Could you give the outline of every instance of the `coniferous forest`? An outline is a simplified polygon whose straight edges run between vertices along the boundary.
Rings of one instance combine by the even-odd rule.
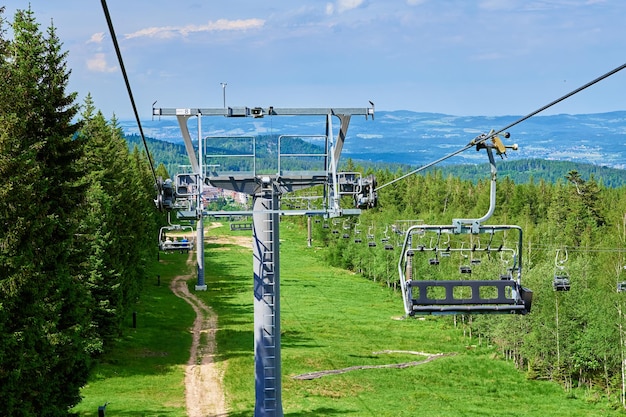
[[[131,153],[115,121],[107,121],[88,96],[83,106],[78,104],[76,94],[67,90],[70,72],[66,64],[67,56],[53,26],[42,29],[30,10],[18,11],[11,22],[3,18],[0,22],[0,174],[4,180],[0,192],[0,404],[0,416],[64,416],[80,400],[79,389],[86,383],[93,361],[119,335],[121,320],[130,304],[139,297],[146,259],[156,257],[153,241],[159,220],[152,203],[154,190],[147,160],[136,148]]]
[[[477,341],[494,344],[530,378],[558,381],[567,389],[582,386],[594,390],[615,403],[624,403],[624,377],[626,286],[626,189],[601,186],[595,178],[584,178],[574,169],[554,183],[541,181],[516,184],[507,177],[498,181],[495,214],[486,224],[515,224],[523,228],[523,285],[534,291],[531,314],[525,315],[467,315],[450,319],[467,327],[468,334]],[[328,259],[331,264],[359,272],[365,277],[391,287],[398,288],[398,249],[403,237],[391,232],[410,222],[437,225],[451,224],[454,218],[480,218],[489,207],[489,188],[488,171],[484,171],[484,180],[474,182],[436,171],[421,175],[414,175],[379,191],[379,206],[347,222],[316,223],[314,237],[328,246]],[[470,260],[450,261],[442,260],[435,273],[427,272],[437,279],[458,279],[458,265]],[[485,252],[486,238],[475,242],[479,248],[472,256],[490,257],[504,268],[497,252]],[[569,277],[570,291],[554,291],[553,280],[561,275]],[[381,185],[397,176],[381,170],[374,173]],[[381,237],[396,247],[392,252],[381,249]],[[378,242],[377,248],[368,247],[366,235]],[[362,232],[362,242],[357,244],[354,236],[358,228]],[[423,245],[429,250],[437,245],[426,240]],[[457,262],[445,270],[444,262]],[[478,265],[475,270],[486,267]]]

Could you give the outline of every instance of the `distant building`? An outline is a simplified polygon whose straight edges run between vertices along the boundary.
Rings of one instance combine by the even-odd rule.
[[[232,199],[236,204],[247,205],[248,196],[244,193],[242,193],[211,186],[205,186],[203,194],[203,200],[208,203],[216,201],[221,198]]]

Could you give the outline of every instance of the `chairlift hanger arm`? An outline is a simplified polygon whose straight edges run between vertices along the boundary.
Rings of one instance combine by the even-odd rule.
[[[494,137],[511,128],[561,102],[586,89],[626,68],[626,62],[608,72],[566,94],[559,98],[545,105],[508,125],[496,131],[492,130],[489,134],[480,136],[474,139],[462,148],[434,161],[416,169],[375,189],[377,191],[392,184],[424,170],[430,167],[465,151]]]

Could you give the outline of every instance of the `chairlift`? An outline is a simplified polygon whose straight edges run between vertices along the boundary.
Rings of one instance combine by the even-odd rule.
[[[481,263],[481,259],[479,257],[475,257],[475,253],[480,250],[481,250],[480,244],[480,240],[478,238],[477,241],[479,243],[475,243],[472,247],[470,254],[470,264],[476,266],[474,265],[478,265]]]
[[[173,251],[188,251],[193,249],[194,245],[193,228],[190,226],[185,226],[177,224],[171,224],[167,226],[161,227],[159,233],[159,249],[166,252]],[[186,236],[190,235],[191,239]]]
[[[453,219],[451,225],[430,225],[420,224],[409,227],[406,231],[398,265],[405,312],[409,316],[424,314],[463,314],[474,313],[525,314],[530,313],[532,301],[532,291],[521,285],[522,267],[522,228],[514,225],[484,225],[483,223],[491,217],[495,209],[496,201],[496,170],[493,149],[500,155],[507,149],[499,139],[495,138],[492,131],[476,144],[476,150],[487,150],[491,170],[490,203],[488,211],[483,217],[476,219]],[[507,233],[511,231],[518,234],[516,256],[512,257],[514,262],[510,269],[510,273],[502,274],[496,273],[491,279],[482,277],[491,273],[489,267],[474,271],[480,279],[446,279],[438,276],[446,273],[446,268],[439,269],[431,274],[438,278],[426,278],[429,274],[412,258],[426,255],[431,250],[422,252],[416,249],[412,240],[414,236],[423,236],[425,232],[436,233],[438,237],[435,254],[444,257],[443,253],[459,252],[467,258],[466,252],[481,249],[479,245],[462,248],[452,248],[440,242],[442,233],[458,235],[474,235],[501,233]],[[467,265],[462,265],[461,273],[470,274],[472,264],[468,258]],[[439,261],[439,256],[428,259],[431,265]],[[492,139],[491,143],[484,139]]]
[[[387,244],[390,240],[389,236],[388,235],[388,226],[387,224],[384,230],[383,235],[383,236],[381,239],[381,243],[383,243]]]
[[[439,254],[441,257],[445,257],[449,258],[451,255],[451,250],[450,237],[450,233],[449,235],[448,233],[446,242],[443,243],[442,247],[445,247],[445,249],[441,250]]]
[[[405,271],[400,278],[406,313],[410,316],[425,314],[507,313],[516,314],[525,314],[529,312],[532,301],[532,291],[521,286],[521,267],[516,257],[512,257],[514,265],[501,273],[496,272],[492,279],[482,278],[489,274],[490,268],[482,269],[480,274],[472,268],[467,252],[472,250],[468,247],[452,248],[440,248],[435,251],[436,256],[432,257],[427,247],[423,251],[413,246],[408,253],[406,239],[402,251],[405,259],[399,262],[399,271]],[[459,267],[459,273],[465,275],[465,279],[429,279],[424,277],[426,273],[419,269],[420,262],[412,261],[415,269],[410,272],[412,278],[407,280],[407,257],[426,257],[430,266],[439,265],[443,256],[449,256],[457,252],[465,259]],[[521,248],[521,229],[516,226],[481,226],[480,233],[487,233],[511,230],[518,231],[520,236],[518,244]],[[452,231],[455,226],[426,226],[420,227],[441,229],[447,227],[446,231]],[[439,269],[436,274],[445,273],[445,269]],[[507,254],[516,252],[508,249]],[[471,278],[476,273],[479,278]],[[495,263],[499,260],[490,258]]]
[[[617,285],[617,292],[626,292],[626,282],[618,282]]]
[[[570,291],[570,280],[569,275],[565,269],[565,264],[568,259],[567,249],[560,250],[562,249],[557,249],[555,259],[555,274],[553,280],[553,291]]]
[[[367,236],[368,242],[368,247],[376,247],[377,245],[375,240],[375,236],[373,231],[371,230],[374,228],[373,223],[370,227],[369,225]]]
[[[553,289],[556,291],[569,291],[570,289],[570,283],[569,276],[565,275],[555,275],[553,281]]]
[[[463,264],[459,266],[459,272],[463,274],[470,274],[472,273],[472,269],[471,266],[465,265],[464,266]],[[461,251],[462,259],[467,259],[469,256],[463,253],[464,250],[467,250],[463,248],[463,242],[460,249]]]

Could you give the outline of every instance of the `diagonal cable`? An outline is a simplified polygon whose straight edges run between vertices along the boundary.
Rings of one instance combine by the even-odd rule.
[[[425,165],[382,185],[374,190],[377,191],[392,184],[441,162],[447,159],[488,140],[514,126],[561,102],[574,95],[626,68],[626,63],[625,63],[568,93],[521,118],[501,129],[490,133],[486,135],[482,135],[476,138],[464,147],[456,151]]]
[[[139,116],[127,74],[123,61],[121,53],[110,14],[105,0],[101,0],[102,6],[116,53],[117,57],[123,76],[129,97],[133,110],[146,153],[155,184],[158,184],[158,180],[152,159],[148,147]]]

